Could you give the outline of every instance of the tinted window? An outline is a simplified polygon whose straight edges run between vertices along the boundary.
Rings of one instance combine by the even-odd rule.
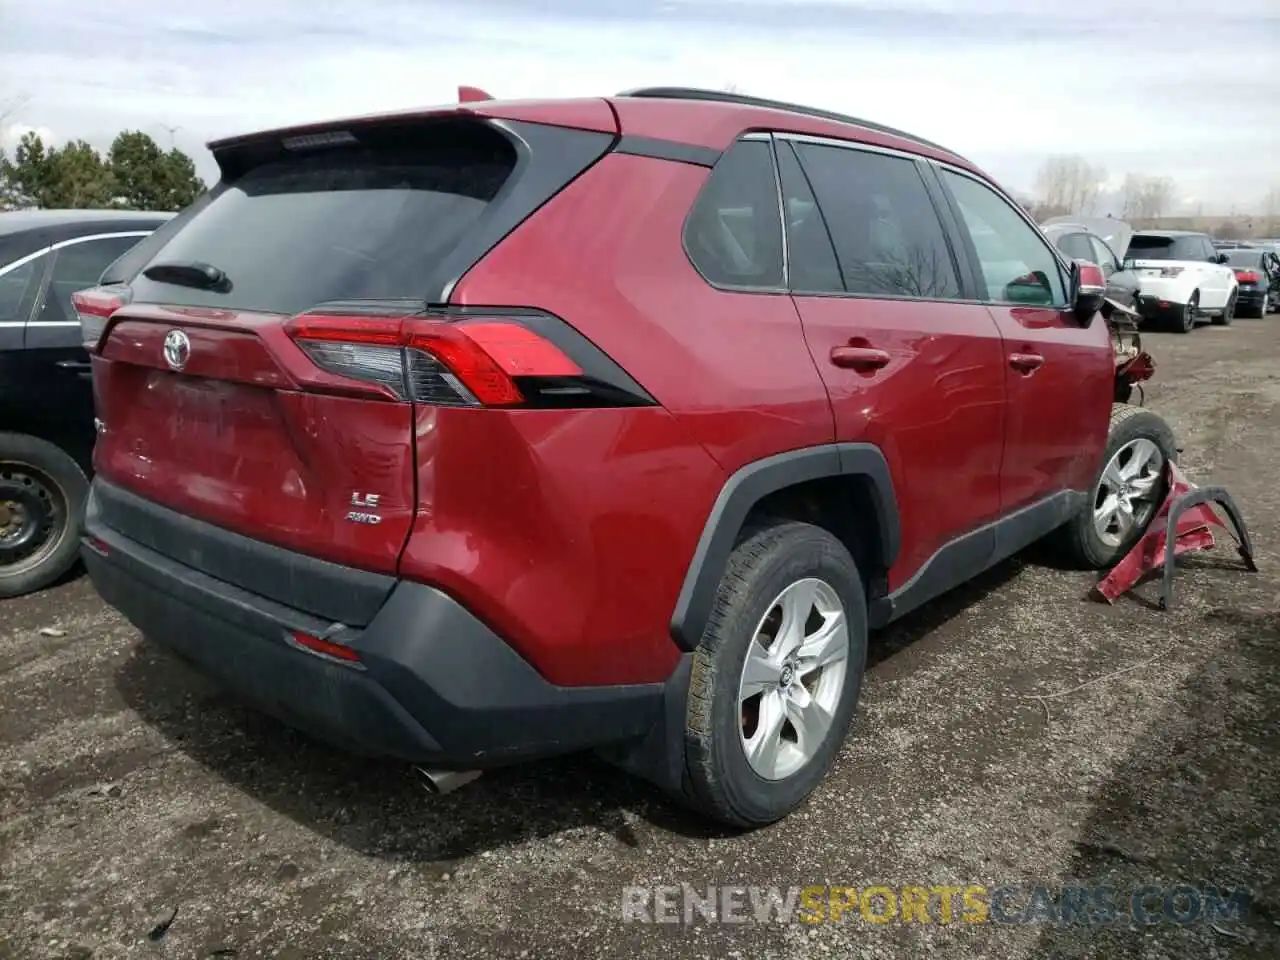
[[[1082,233],[1074,233],[1065,235],[1059,239],[1057,245],[1064,254],[1070,258],[1096,262],[1096,255],[1093,250],[1086,235]]]
[[[106,268],[139,241],[139,237],[109,237],[101,239],[73,244],[57,251],[52,278],[37,320],[44,322],[73,322],[76,318],[70,299],[73,293],[96,285]]]
[[[220,268],[228,276],[230,290],[219,292],[154,281],[140,275],[133,280],[134,301],[175,303],[296,314],[324,301],[348,299],[409,299],[423,296],[431,268],[448,255],[486,210],[515,168],[515,151],[500,133],[474,123],[402,130],[397,137],[270,160],[234,180],[195,215],[156,253],[150,264],[204,262]]]
[[[1237,249],[1224,251],[1228,258],[1228,263],[1233,266],[1261,268],[1263,253],[1259,250]]]
[[[791,288],[798,291],[819,292],[844,292],[845,288],[841,278],[829,231],[815,200],[809,184],[789,142],[777,141],[777,155],[786,214],[787,230],[788,275]]]
[[[915,163],[908,159],[841,147],[800,143],[795,146],[830,231],[844,284],[848,292],[877,296],[905,296],[943,299],[960,297],[956,271],[936,212]]]
[[[43,258],[38,258],[0,275],[0,322],[14,322],[27,319],[19,316],[28,287],[38,271],[43,269],[44,262]]]
[[[783,286],[782,228],[778,205],[778,190],[769,143],[764,141],[743,141],[731,148],[717,163],[693,207],[685,227],[685,244],[692,262],[710,283],[725,286],[777,288]]]
[[[989,299],[999,302],[1060,306],[1066,303],[1065,289],[1058,261],[1051,249],[1019,213],[996,192],[973,179],[944,169],[940,172],[955,198],[976,252]]]
[[[1131,238],[1126,254],[1126,258],[1142,260],[1165,259],[1175,259],[1176,250],[1172,238],[1156,236],[1148,236],[1136,235]]]
[[[1193,261],[1206,261],[1218,255],[1205,236],[1181,236],[1171,237],[1154,235],[1156,236],[1134,236],[1130,243],[1127,257],[1135,259],[1155,259]]]

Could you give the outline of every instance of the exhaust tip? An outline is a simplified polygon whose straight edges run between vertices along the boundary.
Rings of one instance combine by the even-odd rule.
[[[436,795],[446,795],[481,777],[482,771],[476,770],[439,770],[420,767],[414,767],[425,789]]]

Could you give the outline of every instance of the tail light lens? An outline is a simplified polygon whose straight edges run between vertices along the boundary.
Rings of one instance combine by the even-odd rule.
[[[1172,267],[1164,267],[1160,269],[1160,277],[1171,278],[1177,277],[1186,269],[1177,265]]]
[[[117,311],[128,304],[131,296],[130,290],[126,285],[95,287],[73,293],[70,299],[79,321],[82,334],[82,342],[86,350],[95,351],[100,343],[110,317]]]
[[[482,310],[472,309],[408,310],[402,307],[361,304],[327,304],[288,320],[285,331],[319,369],[367,387],[366,392],[389,400],[438,405],[505,407],[624,406],[653,404],[653,399],[608,357],[559,318],[534,310]]]
[[[1259,278],[1256,272],[1249,270],[1237,270],[1235,273],[1238,282],[1244,284],[1253,284],[1258,282]]]

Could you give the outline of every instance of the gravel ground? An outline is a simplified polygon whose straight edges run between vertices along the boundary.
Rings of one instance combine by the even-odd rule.
[[[782,824],[744,836],[714,833],[654,792],[587,757],[498,772],[444,798],[427,795],[402,767],[354,760],[312,743],[210,688],[103,606],[84,577],[0,608],[0,957],[705,957],[709,958],[892,957],[1280,957],[1280,623],[1280,317],[1147,339],[1160,364],[1147,403],[1174,424],[1192,480],[1225,484],[1237,495],[1258,543],[1260,575],[1241,573],[1229,548],[1187,559],[1178,576],[1175,610],[1152,610],[1150,585],[1112,607],[1086,599],[1092,579],[1016,558],[874,638],[860,716],[834,772],[809,805]],[[871,923],[854,911],[841,923],[623,923],[623,886],[686,884],[705,892],[707,885],[1063,885],[1248,887],[1253,906],[1237,921],[1082,926],[1047,923]]]

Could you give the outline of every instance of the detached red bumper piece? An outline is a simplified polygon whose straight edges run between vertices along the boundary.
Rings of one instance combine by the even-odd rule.
[[[1250,538],[1239,509],[1225,488],[1216,486],[1198,487],[1191,483],[1173,463],[1168,463],[1169,492],[1141,540],[1097,585],[1097,592],[1109,602],[1129,591],[1146,575],[1162,567],[1163,575],[1160,603],[1162,610],[1172,607],[1172,586],[1176,557],[1192,551],[1211,549],[1215,546],[1214,527],[1225,530],[1236,539],[1239,554],[1250,573],[1257,570]],[[1232,526],[1228,526],[1213,507],[1216,503],[1226,514]]]

